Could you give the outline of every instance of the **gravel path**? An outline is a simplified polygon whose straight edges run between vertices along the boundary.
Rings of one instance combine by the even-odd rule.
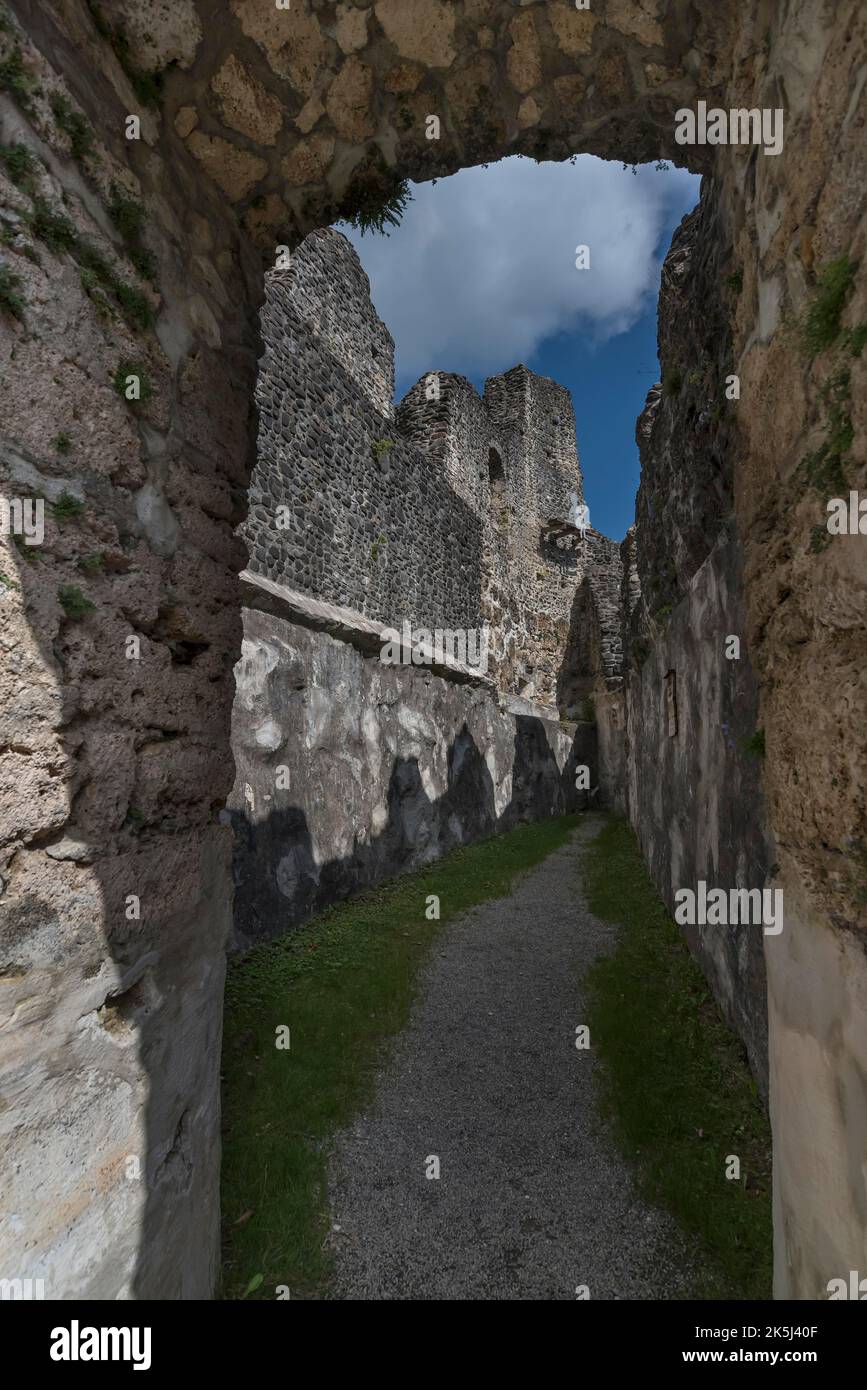
[[[587,1285],[591,1299],[658,1299],[688,1297],[688,1256],[668,1217],[638,1199],[628,1172],[599,1120],[594,1099],[594,1052],[575,1047],[575,1028],[583,1022],[581,980],[592,960],[614,948],[617,930],[589,914],[580,887],[580,854],[597,823],[587,817],[568,843],[523,877],[510,897],[486,903],[447,926],[424,970],[409,1025],[393,1047],[370,1111],[337,1137],[329,1168],[337,1297],[343,1299],[576,1299],[576,1286]],[[433,1154],[440,1160],[440,1179],[425,1178],[426,1160]]]

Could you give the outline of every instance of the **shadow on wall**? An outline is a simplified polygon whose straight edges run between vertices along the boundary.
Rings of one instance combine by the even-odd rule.
[[[561,772],[540,719],[516,715],[511,799],[498,816],[493,782],[487,763],[465,723],[449,746],[447,790],[438,799],[427,796],[416,757],[394,759],[387,790],[387,823],[376,837],[357,832],[352,854],[318,863],[305,811],[296,805],[273,811],[260,821],[237,809],[229,812],[235,836],[235,944],[243,947],[279,935],[324,909],[329,904],[401,873],[410,872],[464,844],[509,830],[517,824],[576,810],[583,796],[575,791],[575,767],[578,760],[578,737]]]

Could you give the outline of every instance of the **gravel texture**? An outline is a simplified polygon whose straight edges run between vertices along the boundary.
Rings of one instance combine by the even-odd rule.
[[[597,1115],[594,1050],[577,1050],[575,1028],[584,1022],[581,981],[588,965],[615,945],[617,929],[590,915],[583,897],[580,876],[581,850],[596,826],[588,817],[567,843],[524,877],[510,897],[489,902],[449,924],[424,969],[411,1020],[389,1055],[371,1109],[337,1137],[329,1167],[337,1299],[576,1299],[578,1286],[586,1284],[591,1299],[665,1299],[689,1296],[690,1256],[669,1218],[637,1197],[629,1172]],[[426,1178],[426,1160],[434,1154],[440,1161],[440,1179]]]

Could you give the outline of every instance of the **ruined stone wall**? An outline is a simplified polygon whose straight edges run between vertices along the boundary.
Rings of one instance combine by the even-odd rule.
[[[393,379],[393,343],[371,304],[367,279],[351,245],[336,231],[322,231],[307,238],[286,270],[268,275],[262,329],[265,346],[256,390],[260,421],[257,464],[251,481],[250,512],[242,532],[250,553],[250,568],[273,581],[398,627],[406,618],[413,628],[489,629],[491,668],[500,687],[553,705],[575,585],[580,574],[580,552],[543,539],[546,521],[565,521],[583,492],[576,447],[574,413],[568,391],[520,366],[487,382],[484,400],[465,378],[439,371],[422,378],[394,411],[384,392]]]
[[[758,685],[747,637],[741,554],[732,512],[732,437],[734,409],[720,388],[731,368],[731,333],[725,310],[725,269],[730,252],[720,222],[718,192],[706,179],[700,205],[677,229],[663,267],[659,309],[659,350],[664,382],[651,390],[635,430],[642,464],[635,525],[622,545],[622,559],[605,590],[609,603],[615,598],[625,645],[625,688],[615,693],[610,680],[597,684],[601,781],[614,805],[622,805],[632,822],[654,882],[672,911],[677,890],[705,881],[709,886],[764,888],[773,860],[761,784],[761,758],[757,743]],[[728,1021],[742,1038],[763,1095],[768,1091],[766,986],[761,925],[685,928],[685,934]],[[670,733],[665,697],[666,682],[674,680],[677,728]],[[725,656],[731,637],[738,642],[738,657]],[[585,659],[591,672],[595,653]]]
[[[1,315],[5,489],[86,498],[86,530],[63,500],[43,567],[4,547],[6,830],[4,963],[2,1169],[15,1172],[14,1219],[0,1226],[3,1267],[45,1278],[53,1297],[207,1296],[215,1270],[219,995],[229,891],[228,834],[213,822],[231,774],[227,723],[240,636],[233,575],[243,561],[232,535],[249,478],[256,308],[261,291],[251,237],[273,266],[275,246],[393,195],[402,178],[428,178],[515,152],[560,159],[580,150],[630,162],[668,156],[716,177],[721,234],[732,255],[722,274],[741,395],[730,451],[734,519],[745,572],[747,646],[759,678],[764,790],[787,917],[783,935],[768,941],[770,1106],[774,1136],[777,1295],[822,1298],[829,1278],[867,1267],[867,1199],[863,1169],[866,973],[863,924],[865,588],[863,537],[824,538],[829,483],[809,460],[829,459],[829,393],[838,390],[851,448],[837,457],[844,487],[865,489],[866,356],[851,336],[867,319],[865,248],[867,14],[859,0],[774,5],[723,0],[601,0],[586,12],[563,0],[516,7],[510,0],[381,0],[349,6],[111,0],[92,12],[81,0],[8,0],[1,34],[3,142],[23,141],[44,165],[36,190],[102,247],[112,276],[36,210],[31,193],[4,183],[4,259],[23,319],[6,307]],[[697,103],[785,109],[785,149],[773,158],[750,146],[677,146],[674,112]],[[155,257],[154,330],[145,329],[129,252],[149,264],[108,210],[112,176],[149,210],[142,240]],[[785,327],[800,324],[831,263],[851,267],[840,318],[828,340],[807,347]],[[157,392],[137,406],[125,405],[110,384],[125,356],[144,362]],[[94,129],[95,158],[47,99],[57,88]],[[149,668],[117,667],[113,654],[131,627],[146,638]],[[120,918],[131,877],[148,907],[138,923]],[[97,579],[77,566],[94,538],[105,561]],[[58,600],[59,583],[80,589],[96,611]],[[144,1155],[142,1182],[121,1177],[125,1155]],[[77,844],[92,833],[101,850],[88,864]],[[441,140],[426,139],[426,115],[441,116]],[[141,116],[141,141],[125,137],[128,114]],[[53,447],[65,430],[77,447]]]

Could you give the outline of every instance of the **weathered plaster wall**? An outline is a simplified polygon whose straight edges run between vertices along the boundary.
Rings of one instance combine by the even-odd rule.
[[[507,712],[489,689],[444,678],[421,668],[383,665],[377,653],[363,652],[351,643],[252,608],[245,608],[243,652],[237,668],[232,740],[237,780],[230,802],[235,833],[235,944],[241,946],[282,932],[334,900],[400,872],[416,868],[455,847],[528,820],[562,813],[576,806],[574,736],[555,722]]]

